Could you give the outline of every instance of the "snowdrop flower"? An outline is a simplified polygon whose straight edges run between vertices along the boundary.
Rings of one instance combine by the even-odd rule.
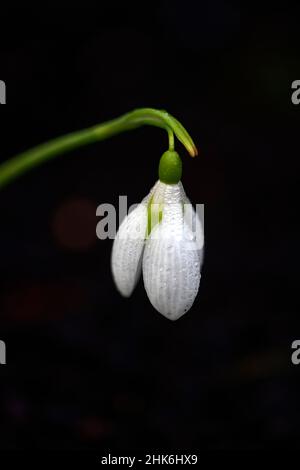
[[[159,180],[143,200],[122,222],[113,244],[111,261],[113,277],[118,290],[125,297],[130,296],[139,278],[142,270],[145,289],[151,303],[158,312],[172,320],[176,320],[190,309],[198,292],[201,274],[200,273],[203,255],[203,245],[204,241],[201,221],[187,198],[181,182],[182,165],[179,155],[172,149],[163,154],[159,167]]]
[[[181,183],[182,166],[179,155],[174,151],[175,136],[193,158],[197,153],[197,149],[190,135],[180,122],[165,110],[149,108],[138,108],[106,122],[61,136],[19,154],[0,164],[0,190],[21,175],[48,160],[93,142],[104,140],[123,132],[132,130],[145,125],[149,125],[163,129],[168,132],[169,149],[161,158],[159,168],[159,179],[148,195],[122,223],[113,245],[111,265],[114,279],[118,289],[124,296],[130,296],[143,270],[145,288],[151,303],[160,313],[173,320],[177,319],[191,307],[198,291],[203,248],[203,236],[201,222],[187,199]]]

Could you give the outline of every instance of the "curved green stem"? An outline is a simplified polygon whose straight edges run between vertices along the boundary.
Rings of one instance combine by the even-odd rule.
[[[175,146],[174,139],[174,134],[172,130],[170,129],[168,129],[169,146],[169,150],[172,151],[174,151]]]
[[[164,129],[168,132],[169,140],[169,146],[174,147],[174,134],[185,147],[191,156],[197,155],[197,150],[193,141],[190,136],[181,124],[172,116],[165,111],[148,108],[140,108],[125,114],[120,117],[98,125],[62,136],[49,141],[22,153],[6,161],[0,165],[0,189],[19,176],[36,166],[54,157],[72,150],[94,142],[104,140],[114,135],[146,125],[156,126]]]

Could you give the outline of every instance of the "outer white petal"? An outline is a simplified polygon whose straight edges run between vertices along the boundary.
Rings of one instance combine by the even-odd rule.
[[[142,257],[144,246],[148,220],[147,207],[148,202],[157,184],[156,184],[140,204],[133,210],[129,214],[123,221],[120,226],[113,244],[111,259],[111,265],[113,277],[116,285],[120,293],[126,297],[130,296],[140,276],[141,271]]]
[[[181,190],[182,198],[184,202],[184,221],[189,227],[193,234],[194,239],[196,242],[198,250],[198,254],[200,263],[200,268],[203,262],[204,250],[204,234],[203,225],[204,221],[202,217],[195,210],[185,192],[183,186],[181,182],[178,182]],[[192,244],[191,249],[194,249],[194,246]]]
[[[176,320],[190,309],[198,292],[200,277],[200,264],[197,246],[188,224],[184,223],[182,192],[180,185],[165,185],[163,216],[162,222],[153,229],[146,243],[143,259],[143,273],[145,288],[152,305],[162,314],[172,320]]]
[[[163,204],[171,204],[175,203],[184,202],[186,197],[181,181],[177,184],[171,184],[173,185],[163,183],[159,180],[154,187],[152,191],[153,191],[153,196],[152,203]]]
[[[204,235],[202,223],[198,214],[193,207],[191,203],[187,197],[184,204],[184,220],[192,232],[194,241],[196,242],[198,255],[199,256],[200,266],[202,265],[204,252]],[[193,249],[193,244],[190,248]]]

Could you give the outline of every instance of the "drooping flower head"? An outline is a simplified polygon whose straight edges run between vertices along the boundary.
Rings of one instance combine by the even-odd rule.
[[[123,221],[115,238],[112,251],[112,271],[114,280],[119,291],[124,296],[130,296],[139,278],[142,270],[145,289],[150,301],[157,311],[172,320],[176,320],[190,309],[198,292],[201,275],[200,271],[203,257],[203,245],[204,241],[202,225],[199,217],[187,197],[180,180],[182,171],[181,161],[178,153],[172,150],[164,153],[160,161],[159,170],[159,179],[150,192],[142,201]]]
[[[197,155],[197,149],[189,133],[177,119],[166,111],[152,108],[138,108],[106,122],[58,137],[19,154],[0,164],[0,190],[26,172],[56,156],[94,142],[104,140],[125,131],[130,131],[144,125],[159,127],[167,131],[169,139],[169,151],[165,152],[161,158],[159,166],[159,179],[148,195],[124,220],[114,242],[112,254],[112,272],[117,287],[121,294],[128,296],[132,293],[142,269],[146,291],[153,306],[166,317],[175,320],[185,313],[192,305],[199,287],[203,248],[203,234],[201,222],[186,196],[181,183],[182,164],[179,156],[174,150],[174,135],[180,141],[192,157]]]

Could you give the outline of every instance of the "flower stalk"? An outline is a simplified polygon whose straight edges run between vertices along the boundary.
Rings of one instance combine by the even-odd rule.
[[[106,139],[123,132],[135,129],[142,126],[147,125],[158,127],[167,131],[169,140],[169,150],[174,150],[174,134],[184,146],[192,157],[197,155],[197,149],[192,139],[186,130],[178,120],[164,110],[158,110],[151,108],[140,108],[127,113],[117,118],[104,123],[64,135],[49,141],[17,155],[1,164],[0,167],[0,190],[21,175],[29,171],[35,167],[55,157],[86,145]]]

